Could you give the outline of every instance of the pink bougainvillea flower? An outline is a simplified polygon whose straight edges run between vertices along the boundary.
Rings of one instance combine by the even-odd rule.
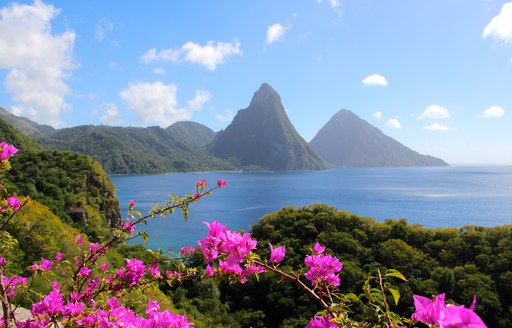
[[[37,270],[48,271],[52,269],[53,262],[50,260],[43,258],[41,258],[41,264],[35,263],[33,264],[31,268],[35,271]]]
[[[217,182],[217,186],[221,187],[225,187],[227,184],[225,180],[219,179]]]
[[[6,202],[9,207],[15,212],[19,210],[21,206],[21,202],[20,201],[17,197],[18,196],[14,195],[6,199]]]
[[[82,276],[87,277],[91,274],[92,270],[92,269],[89,268],[84,266],[85,267],[80,268],[79,272],[77,273]]]
[[[214,271],[210,265],[208,264],[205,269],[205,274],[211,277],[215,276],[214,275]]]
[[[132,234],[135,230],[135,224],[132,222],[124,222],[122,227],[123,231],[128,232],[126,233]]]
[[[324,317],[319,315],[315,315],[313,319],[304,327],[307,328],[338,328],[339,326],[335,323],[331,322],[331,318],[330,316]]]
[[[57,252],[55,256],[55,260],[57,261],[61,261],[63,258],[63,254],[61,252]]]
[[[75,243],[78,245],[82,244],[83,242],[83,237],[81,235],[77,235],[75,239]]]
[[[440,313],[440,317],[437,323],[440,328],[482,328],[486,327],[486,326],[478,315],[474,311],[464,307],[465,306],[455,306],[446,306],[444,310]]]
[[[313,248],[313,252],[319,254],[323,253],[325,250],[325,246],[321,246],[318,242],[316,242]]]
[[[182,255],[183,256],[187,256],[187,255],[195,253],[196,249],[194,247],[190,246],[186,246],[181,248],[180,252]]]
[[[446,308],[445,301],[445,294],[440,294],[431,299],[423,296],[415,295],[413,297],[414,302],[416,310],[411,318],[415,323],[420,321],[427,324],[437,324],[441,313]]]
[[[18,152],[19,150],[12,145],[7,143],[8,142],[2,141],[4,142],[0,142],[0,150],[1,148],[0,157],[1,161],[3,162],[7,161],[7,159]]]
[[[431,299],[423,296],[415,295],[413,297],[416,310],[411,319],[415,323],[420,321],[426,324],[439,326],[441,328],[481,328],[486,326],[477,314],[473,311],[476,305],[476,297],[474,297],[472,304],[468,309],[463,306],[447,305],[445,303],[445,294],[440,294]]]
[[[135,206],[135,200],[131,199],[130,201],[129,199],[129,207],[132,208]]]
[[[204,179],[201,180],[197,182],[196,183],[196,189],[200,189],[208,187],[207,186],[207,181]]]
[[[274,248],[272,244],[270,242],[269,245],[271,252],[269,261],[272,263],[277,263],[281,262],[284,258],[285,254],[285,246],[281,246]]]
[[[305,275],[306,278],[312,282],[312,285],[320,284],[325,282],[329,285],[334,286],[339,286],[340,282],[339,275],[336,273],[342,270],[343,266],[336,257],[328,254],[314,254],[306,256],[305,263],[310,269]]]

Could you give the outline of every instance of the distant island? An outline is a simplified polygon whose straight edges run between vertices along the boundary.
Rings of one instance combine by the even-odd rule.
[[[231,170],[268,170],[275,171],[298,170],[319,170],[331,167],[419,166],[445,166],[449,164],[438,158],[420,154],[385,135],[378,129],[348,110],[341,110],[333,116],[309,143],[300,136],[287,116],[278,94],[268,83],[263,83],[255,93],[248,107],[240,110],[226,129],[216,132],[201,124],[193,122],[177,122],[164,129],[159,127],[119,127],[86,125],[61,129],[39,124],[26,118],[15,116],[0,107],[0,120],[6,122],[36,142],[50,149],[71,151],[88,155],[101,164],[108,174],[135,174],[196,171]]]

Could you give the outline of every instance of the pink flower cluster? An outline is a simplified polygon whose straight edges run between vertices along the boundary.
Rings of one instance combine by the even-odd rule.
[[[145,275],[145,267],[144,263],[140,260],[136,259],[125,259],[126,263],[125,267],[118,270],[115,274],[118,279],[125,281],[128,285],[132,286],[138,284]]]
[[[16,275],[11,277],[7,277],[3,275],[0,275],[0,277],[4,291],[7,297],[11,298],[15,296],[16,294],[16,288],[19,286],[25,286],[27,283],[28,279],[24,277],[18,276]],[[3,262],[4,258],[0,256],[0,262]],[[2,265],[1,263],[0,266]]]
[[[309,268],[308,272],[304,276],[311,281],[313,286],[320,285],[325,283],[331,286],[339,286],[340,282],[339,275],[336,273],[342,270],[343,266],[336,257],[329,254],[323,254],[325,248],[318,243],[316,243],[313,249],[314,253],[315,254],[306,256],[305,263]]]
[[[216,221],[210,224],[205,222],[209,229],[207,236],[197,242],[201,248],[204,258],[208,264],[215,259],[219,258],[218,268],[222,274],[232,274],[237,277],[239,281],[243,283],[247,281],[247,276],[256,273],[261,273],[265,270],[253,263],[251,264],[245,263],[246,257],[250,254],[252,250],[256,248],[257,241],[252,239],[250,233],[245,233],[241,234],[234,231],[229,230],[218,222]],[[209,266],[206,273],[212,276],[213,268]]]
[[[0,159],[2,163],[5,163],[8,159],[10,157],[18,152],[18,149],[4,141],[0,142]]]
[[[87,309],[87,305],[79,301],[65,301],[64,295],[60,291],[58,285],[54,283],[54,289],[40,301],[33,304],[31,312],[33,319],[18,323],[18,327],[25,328],[45,327],[52,322],[58,321],[65,322],[77,327],[98,327],[102,328],[119,327],[140,327],[144,328],[157,327],[190,328],[194,325],[188,322],[186,316],[172,313],[169,310],[161,311],[159,304],[155,301],[149,300],[146,310],[147,317],[138,316],[130,309],[124,306],[114,297],[109,299],[106,304],[95,304],[93,309]]]
[[[473,301],[473,302],[469,308],[465,308],[464,306],[448,305],[445,304],[445,294],[440,294],[431,299],[426,297],[415,295],[413,297],[416,310],[410,319],[416,323],[420,321],[426,324],[439,326],[441,328],[482,328],[486,326],[477,314],[473,311],[476,305],[476,296]]]

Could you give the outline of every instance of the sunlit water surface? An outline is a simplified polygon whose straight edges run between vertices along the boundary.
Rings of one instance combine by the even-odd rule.
[[[368,216],[380,221],[387,219],[406,218],[409,223],[418,223],[430,228],[441,227],[460,227],[464,225],[494,226],[512,223],[512,167],[435,167],[415,168],[347,168],[334,170],[303,172],[221,172],[173,173],[153,175],[112,176],[123,213],[125,213],[130,199],[136,200],[136,209],[146,214],[154,204],[165,202],[170,193],[181,195],[194,192],[195,182],[204,178],[213,186],[219,178],[226,180],[228,185],[196,204],[191,205],[189,220],[185,223],[180,211],[168,217],[151,220],[139,229],[147,231],[150,237],[148,247],[167,251],[170,247],[175,251],[186,245],[193,245],[206,234],[207,228],[202,222],[218,221],[234,230],[242,229],[248,230],[264,215],[287,206],[302,206],[314,203],[322,203],[363,216]]]

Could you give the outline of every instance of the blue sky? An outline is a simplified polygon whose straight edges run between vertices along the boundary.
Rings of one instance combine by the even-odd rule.
[[[440,157],[452,164],[512,164],[512,2],[488,0],[383,1],[379,0],[197,1],[193,0],[181,1],[53,1],[0,1],[0,105],[15,114],[59,128],[84,124],[127,126],[167,126],[177,121],[190,120],[201,123],[217,131],[226,127],[238,110],[247,107],[254,92],[266,81],[279,93],[290,120],[304,139],[309,142],[321,127],[341,108],[349,109],[390,136],[418,152]]]

